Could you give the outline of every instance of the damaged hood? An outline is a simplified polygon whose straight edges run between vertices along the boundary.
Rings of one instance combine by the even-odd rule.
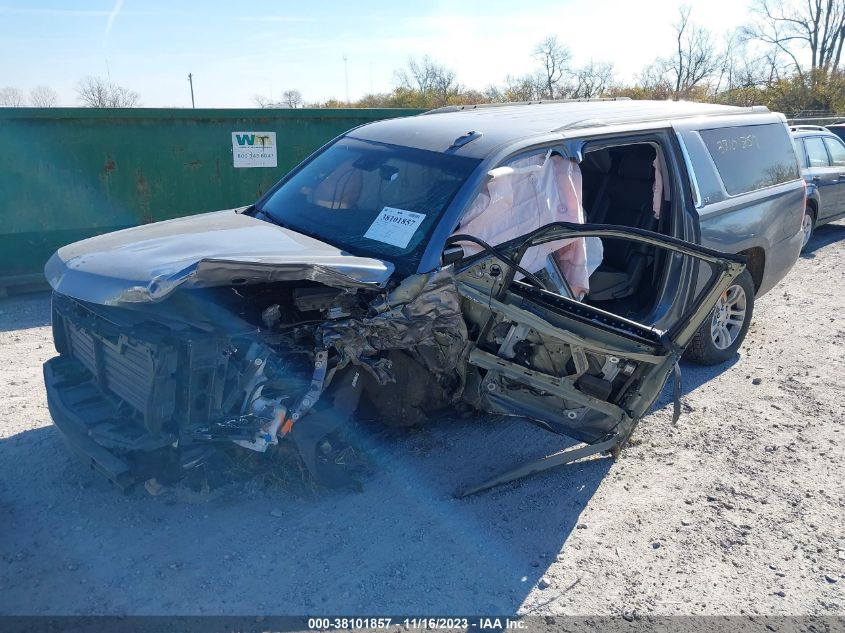
[[[179,286],[195,288],[292,280],[312,280],[338,287],[382,286],[394,271],[393,264],[378,259],[354,256],[338,248],[288,229],[230,210],[226,210],[155,223],[97,236],[62,247],[50,259],[45,267],[45,276],[54,290],[81,300],[107,305],[160,301]]]

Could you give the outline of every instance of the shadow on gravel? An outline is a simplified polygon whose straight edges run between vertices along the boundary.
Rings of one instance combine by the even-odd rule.
[[[376,472],[365,480],[363,492],[316,490],[297,496],[253,482],[226,487],[213,496],[174,490],[153,498],[141,489],[124,497],[73,458],[54,426],[47,426],[0,441],[0,509],[7,518],[0,522],[0,613],[237,614],[426,614],[515,613],[563,547],[612,462],[606,459],[577,464],[464,500],[451,496],[458,487],[479,481],[509,466],[562,449],[566,441],[519,420],[440,421],[426,430],[377,436],[367,443]]]
[[[845,224],[839,223],[834,223],[818,227],[815,231],[809,244],[806,250],[802,253],[801,257],[805,259],[812,259],[816,257],[815,252],[823,248],[840,241],[845,240]]]
[[[46,326],[50,325],[50,292],[39,292],[31,294],[11,296],[7,298],[0,298],[0,332],[2,332]]]
[[[740,360],[742,352],[740,347],[740,354],[736,355],[732,358],[720,364],[711,366],[704,366],[691,362],[681,361],[682,379],[682,393],[687,394],[697,389],[706,383],[712,380],[732,367]]]
[[[682,399],[697,389],[715,378],[732,367],[740,360],[741,356],[737,355],[731,359],[718,365],[710,366],[705,366],[686,361],[680,363],[682,379]],[[674,398],[673,383],[670,377],[652,408],[652,411],[672,404]]]

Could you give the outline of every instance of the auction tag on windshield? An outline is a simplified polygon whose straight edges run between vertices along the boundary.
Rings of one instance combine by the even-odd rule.
[[[422,214],[401,209],[384,207],[365,233],[363,237],[402,248],[406,248],[414,234],[426,216]]]

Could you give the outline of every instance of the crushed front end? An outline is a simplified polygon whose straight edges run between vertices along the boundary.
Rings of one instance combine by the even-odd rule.
[[[458,360],[467,340],[452,274],[414,275],[392,290],[332,287],[308,280],[176,291],[160,302],[115,307],[82,301],[54,291],[52,319],[55,343],[60,355],[43,366],[49,406],[55,422],[84,461],[122,489],[153,479],[160,483],[174,482],[215,457],[220,448],[264,452],[275,450],[280,442],[290,442],[318,483],[341,486],[349,482],[344,453],[349,447],[337,436],[365,396],[377,415],[393,425],[419,424],[428,412],[459,397],[462,384]]]

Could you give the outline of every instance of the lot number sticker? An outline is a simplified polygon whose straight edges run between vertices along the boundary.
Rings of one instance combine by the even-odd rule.
[[[270,132],[242,131],[244,132],[232,132],[233,167],[238,168],[267,167],[277,167],[276,138],[276,132]]]
[[[402,248],[406,248],[417,229],[426,217],[424,214],[388,207],[384,207],[365,233],[363,237]]]

